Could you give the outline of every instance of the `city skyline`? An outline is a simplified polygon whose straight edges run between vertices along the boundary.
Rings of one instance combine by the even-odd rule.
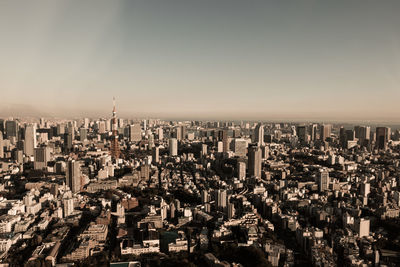
[[[101,1],[82,3],[63,1],[25,2],[25,8],[13,1],[0,3],[0,31],[3,41],[0,45],[0,67],[3,78],[0,87],[3,101],[0,110],[2,116],[60,117],[66,114],[71,117],[108,117],[113,94],[117,97],[118,115],[122,117],[159,117],[163,119],[236,119],[303,121],[399,122],[400,111],[395,108],[400,91],[398,87],[400,79],[400,41],[398,33],[400,3],[395,1],[380,3],[373,1],[336,1],[332,3],[312,1],[291,3],[251,1],[245,4],[238,1],[200,1],[170,1],[164,3],[119,1]]]

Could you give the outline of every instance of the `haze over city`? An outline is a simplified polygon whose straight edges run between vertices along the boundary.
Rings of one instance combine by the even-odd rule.
[[[67,0],[0,0],[0,267],[295,267],[299,266],[328,267],[400,267],[400,89],[400,1],[396,0],[298,0],[294,1],[192,0]]]
[[[105,116],[109,114],[112,96],[117,96],[118,114],[123,117],[152,117],[190,119],[215,119],[365,121],[399,122],[400,111],[398,107],[400,72],[399,1],[105,1],[1,1],[0,6],[0,48],[1,98],[0,113],[4,116]]]

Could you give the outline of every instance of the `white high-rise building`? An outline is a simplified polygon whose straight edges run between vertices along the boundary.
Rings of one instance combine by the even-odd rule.
[[[260,123],[255,127],[254,134],[254,142],[257,143],[258,146],[260,146],[264,145],[264,126]]]
[[[34,150],[36,147],[36,125],[34,124],[30,124],[32,125],[27,125],[25,128],[25,134],[24,149],[24,153],[28,156],[34,156]]]
[[[74,209],[74,203],[72,198],[66,198],[68,199],[63,199],[63,206],[64,218],[69,216],[73,213]]]
[[[330,183],[329,172],[325,170],[321,172],[320,175],[318,182],[318,186],[319,192],[321,192],[325,191],[329,189],[329,181]]]
[[[246,163],[244,162],[238,162],[237,164],[237,168],[238,178],[241,180],[245,180],[246,176]]]
[[[225,190],[217,190],[216,193],[217,207],[220,209],[225,209],[227,205],[227,191]]]
[[[365,236],[369,236],[370,228],[370,220],[367,218],[360,218],[356,220],[356,230],[360,238],[364,237]]]
[[[170,156],[177,156],[178,154],[178,143],[176,138],[170,138],[169,143],[169,152]]]

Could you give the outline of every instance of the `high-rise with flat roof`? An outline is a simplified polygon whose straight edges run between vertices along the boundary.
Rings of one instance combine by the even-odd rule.
[[[377,127],[376,130],[376,148],[379,149],[386,150],[387,148],[388,143],[390,135],[390,128],[386,127]]]
[[[30,124],[25,127],[24,150],[25,155],[29,156],[33,156],[34,154],[34,149],[35,149],[37,145],[36,138],[36,125],[34,124]]]
[[[253,145],[249,147],[248,156],[248,163],[249,175],[250,177],[254,176],[260,178],[261,178],[262,157],[262,155],[261,148],[256,145]]]
[[[81,177],[80,162],[73,160],[69,160],[67,164],[66,177],[66,183],[69,187],[73,193],[79,192],[81,188]]]

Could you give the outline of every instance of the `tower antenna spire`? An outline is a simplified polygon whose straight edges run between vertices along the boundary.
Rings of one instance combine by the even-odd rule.
[[[111,154],[114,159],[115,159],[119,158],[120,154],[120,151],[118,137],[118,132],[117,121],[116,112],[115,97],[113,97],[113,102],[112,121],[112,127],[111,146]]]

